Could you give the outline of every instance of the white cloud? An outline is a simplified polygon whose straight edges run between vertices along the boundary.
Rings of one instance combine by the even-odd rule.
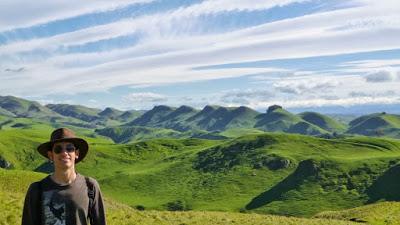
[[[265,108],[270,105],[277,104],[282,106],[285,108],[291,108],[314,107],[335,106],[344,107],[348,107],[360,105],[388,104],[386,105],[393,104],[400,104],[400,98],[394,97],[371,97],[365,96],[367,97],[355,97],[339,98],[335,99],[327,98],[298,99],[289,100],[287,99],[277,99],[273,101],[256,102],[252,102],[247,105],[252,108],[257,109]]]
[[[90,13],[108,10],[112,10],[129,4],[149,2],[151,0],[119,0],[115,1],[102,0],[90,1],[68,0],[59,0],[55,1],[49,0],[38,0],[30,2],[23,0],[2,0],[0,10],[0,31],[9,30],[20,27],[26,27],[72,17]]]
[[[123,100],[130,103],[149,103],[160,102],[164,102],[168,100],[167,96],[150,92],[142,92],[140,93],[132,93],[123,97]]]
[[[384,60],[365,60],[353,61],[347,62],[341,65],[343,67],[350,67],[364,69],[379,69],[387,67],[395,67],[400,66],[400,59],[386,59]]]
[[[273,82],[273,86],[277,91],[290,94],[307,94],[318,93],[322,91],[325,93],[332,91],[333,89],[337,87],[341,84],[336,77],[321,77],[308,76],[304,77],[298,77],[286,79],[279,81]]]
[[[368,73],[365,77],[366,81],[369,82],[387,82],[394,81],[397,79],[396,75],[393,71],[385,70],[378,70],[380,71],[376,71]]]
[[[266,60],[308,57],[400,48],[400,43],[397,38],[400,34],[400,25],[390,22],[397,18],[399,6],[384,7],[385,12],[382,16],[382,7],[378,8],[367,5],[360,7],[321,13],[283,20],[228,33],[197,36],[191,33],[176,32],[180,29],[186,30],[186,26],[193,27],[196,21],[192,16],[220,12],[226,10],[251,10],[274,6],[270,1],[261,2],[262,6],[250,1],[206,1],[198,5],[194,5],[161,14],[152,15],[91,28],[67,34],[0,47],[0,54],[11,54],[20,50],[22,45],[26,49],[55,49],[59,46],[80,43],[119,36],[139,30],[147,35],[137,46],[103,53],[57,55],[47,59],[33,62],[16,60],[13,66],[26,68],[26,72],[13,76],[8,76],[7,79],[0,78],[0,93],[22,93],[26,91],[40,94],[57,93],[73,93],[100,91],[122,85],[154,85],[224,78],[286,70],[277,68],[234,68],[199,70],[191,70],[195,67],[222,64]],[[321,90],[334,88],[336,84],[331,81],[323,82],[307,80],[304,84],[292,84],[288,81],[277,83],[276,88],[297,93],[304,93],[308,90]],[[352,23],[351,21],[369,21],[373,19],[383,21],[375,26],[348,26],[348,29],[337,29]],[[4,60],[0,65],[6,65]]]
[[[240,90],[234,89],[236,90],[230,90],[222,92],[220,97],[219,98],[222,104],[229,104],[248,105],[250,102],[255,101],[263,101],[272,99],[275,95],[271,90],[261,89],[252,89]]]
[[[82,44],[131,34],[137,31],[151,34],[153,40],[157,36],[163,35],[166,38],[171,35],[175,36],[176,34],[185,35],[181,32],[177,32],[177,29],[186,29],[189,27],[197,26],[196,17],[228,11],[258,10],[270,8],[277,6],[281,6],[297,2],[302,2],[306,0],[285,0],[278,3],[268,0],[263,0],[256,3],[251,0],[209,0],[186,7],[181,7],[174,11],[165,12],[156,14],[142,16],[134,19],[125,19],[115,22],[103,25],[96,26],[47,38],[34,39],[28,41],[19,41],[15,43],[11,43],[5,46],[0,46],[1,52],[8,53],[33,50],[39,48],[43,49],[54,50],[61,46],[67,46],[75,44]],[[152,2],[149,0],[137,0],[132,2]],[[25,47],[22,49],[20,48],[21,42],[23,42]],[[107,3],[113,5],[115,4]]]

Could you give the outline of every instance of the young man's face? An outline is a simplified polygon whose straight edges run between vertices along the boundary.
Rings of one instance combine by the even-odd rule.
[[[75,161],[79,156],[79,150],[75,147],[73,143],[69,142],[58,142],[53,145],[52,151],[48,151],[48,156],[54,163],[55,168],[60,169],[64,169],[73,168],[75,163]]]

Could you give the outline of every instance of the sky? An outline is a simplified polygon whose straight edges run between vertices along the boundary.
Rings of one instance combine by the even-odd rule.
[[[400,112],[400,2],[396,0],[334,0],[330,1],[316,0],[101,0],[94,1],[54,0],[23,1],[19,0],[1,0],[0,5],[0,96],[11,95],[37,101],[43,104],[56,103],[76,104],[98,108],[112,107],[123,110],[134,109],[150,109],[156,105],[180,106],[187,105],[200,109],[207,105],[246,106],[262,111],[275,103],[293,111],[309,110],[333,113],[368,112],[379,111]]]

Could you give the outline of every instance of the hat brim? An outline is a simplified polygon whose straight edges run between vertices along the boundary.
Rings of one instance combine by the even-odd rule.
[[[87,142],[83,139],[79,138],[61,138],[63,139],[58,139],[54,141],[50,141],[42,144],[38,146],[37,151],[43,156],[47,158],[48,158],[48,154],[47,152],[52,150],[52,147],[54,143],[63,142],[70,142],[74,144],[75,146],[79,151],[79,155],[78,159],[75,160],[75,164],[80,162],[80,161],[84,159],[87,154],[88,150],[89,147]]]

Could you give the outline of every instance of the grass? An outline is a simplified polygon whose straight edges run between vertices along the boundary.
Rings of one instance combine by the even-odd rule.
[[[108,198],[105,201],[107,219],[107,223],[111,225],[122,225],[141,224],[145,225],[156,224],[175,225],[190,224],[206,224],[220,225],[231,224],[255,225],[260,224],[307,224],[311,225],[324,224],[331,225],[329,224],[347,225],[356,224],[347,221],[343,221],[332,219],[309,219],[290,217],[238,213],[218,212],[194,211],[183,212],[149,211],[139,211],[125,205],[116,202]],[[27,171],[11,170],[6,170],[0,169],[0,212],[0,225],[10,225],[19,224],[21,220],[24,195],[30,183],[42,178],[46,175]]]
[[[76,167],[80,172],[98,179],[106,196],[131,207],[142,206],[149,210],[165,210],[173,203],[181,202],[184,209],[192,209],[196,211],[256,212],[258,213],[310,217],[319,212],[329,210],[338,210],[360,206],[370,202],[388,198],[381,187],[389,187],[395,196],[397,185],[389,185],[395,177],[389,171],[400,162],[400,142],[392,139],[356,137],[340,139],[325,139],[293,134],[266,133],[243,136],[235,139],[219,140],[185,139],[160,139],[122,144],[115,144],[109,139],[96,136],[93,130],[76,129],[78,134],[85,137],[90,142],[90,150],[86,159]],[[32,123],[28,129],[17,129],[7,126],[0,130],[0,153],[18,169],[32,170],[46,161],[34,151],[38,144],[48,140],[50,126],[45,124]],[[371,195],[371,190],[379,190],[377,195]],[[375,185],[378,180],[382,185]]]
[[[367,223],[373,225],[396,225],[400,224],[400,202],[381,202],[379,203],[372,204],[350,209],[337,211],[328,211],[317,214],[314,218],[331,219],[345,220],[349,221],[350,220]]]

